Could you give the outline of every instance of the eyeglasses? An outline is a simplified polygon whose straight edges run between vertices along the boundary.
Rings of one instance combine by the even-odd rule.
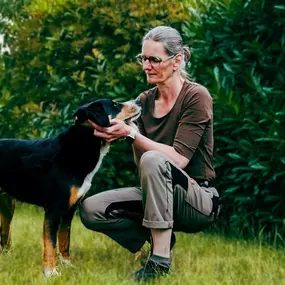
[[[172,55],[164,59],[160,58],[161,57],[153,56],[147,57],[141,54],[140,54],[136,56],[137,62],[142,65],[147,61],[145,60],[149,60],[149,62],[153,67],[157,66],[162,62],[166,61],[176,56],[177,55]]]

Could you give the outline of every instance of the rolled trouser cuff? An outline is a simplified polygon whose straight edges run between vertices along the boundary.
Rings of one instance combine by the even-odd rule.
[[[145,219],[143,219],[143,226],[147,228],[160,229],[166,229],[173,228],[174,221],[173,223],[173,221],[157,221],[159,222],[153,221],[149,221]]]

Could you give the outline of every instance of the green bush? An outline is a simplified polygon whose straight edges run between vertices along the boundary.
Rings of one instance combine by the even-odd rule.
[[[224,211],[224,217],[234,228],[244,228],[249,232],[262,229],[272,231],[277,227],[279,232],[284,229],[285,207],[285,97],[284,89],[285,83],[285,51],[284,47],[285,37],[285,5],[281,5],[281,1],[255,0],[251,1],[212,1],[208,3],[200,3],[203,12],[197,13],[193,8],[191,12],[194,18],[183,26],[183,33],[187,43],[191,45],[193,54],[191,71],[195,79],[209,88],[214,99],[215,141],[215,164],[220,184],[220,191],[223,197]]]
[[[5,63],[5,69],[0,70],[0,81],[1,91],[0,95],[1,121],[8,122],[0,126],[1,137],[19,137],[24,138],[53,136],[71,123],[73,110],[81,104],[96,98],[109,97],[122,101],[136,98],[140,92],[148,88],[141,67],[135,62],[135,55],[141,51],[141,40],[146,31],[156,25],[172,25],[180,30],[181,23],[189,17],[180,1],[139,1],[95,0],[91,1],[75,0],[58,0],[51,3],[38,0],[22,1],[13,14],[11,6],[2,6],[2,15],[12,20],[13,24],[3,29],[7,43],[11,50],[11,54],[6,54],[2,59]],[[124,142],[114,143],[111,149],[94,181],[95,191],[101,191],[109,188],[137,184],[137,178],[131,152],[131,147]]]

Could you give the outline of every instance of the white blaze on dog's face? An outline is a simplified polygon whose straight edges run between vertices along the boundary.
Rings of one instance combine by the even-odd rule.
[[[116,103],[122,105],[121,110],[116,116],[115,118],[118,119],[125,121],[129,121],[130,122],[135,120],[139,117],[141,112],[141,108],[139,105],[138,101],[132,101],[134,100],[122,103]]]

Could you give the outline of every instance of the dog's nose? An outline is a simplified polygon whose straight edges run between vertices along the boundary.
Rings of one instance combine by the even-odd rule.
[[[135,104],[141,107],[141,101],[138,99],[136,99],[135,102]]]

